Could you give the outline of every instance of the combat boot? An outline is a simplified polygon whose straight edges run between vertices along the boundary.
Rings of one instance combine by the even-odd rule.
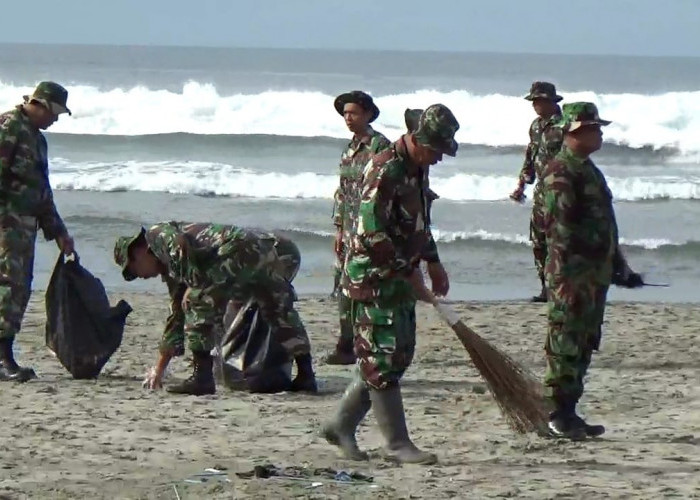
[[[575,401],[569,398],[562,397],[560,398],[555,398],[555,410],[549,416],[548,428],[550,437],[569,439],[573,441],[581,441],[587,438],[585,423],[575,412]]]
[[[406,422],[400,387],[395,385],[383,390],[370,389],[371,404],[381,432],[387,442],[385,449],[390,457],[402,463],[429,465],[437,463],[437,455],[423,451],[416,447],[409,437]]]
[[[166,391],[176,394],[186,394],[198,396],[212,394],[216,393],[213,371],[213,358],[209,351],[203,351],[201,352],[193,352],[193,372],[191,376],[179,385],[169,387]]]
[[[544,277],[540,278],[541,284],[541,292],[539,295],[535,296],[532,297],[531,301],[537,303],[545,303],[549,300],[547,298],[547,294]]]
[[[575,418],[578,419],[583,426],[587,437],[598,437],[604,434],[606,429],[603,425],[597,424],[588,424],[583,418],[576,414],[575,413]]]
[[[357,372],[352,381],[344,393],[334,417],[323,425],[321,434],[329,444],[339,447],[345,458],[350,460],[359,461],[368,460],[368,455],[359,449],[355,436],[357,428],[371,407],[371,402],[367,385]]]
[[[9,380],[21,382],[25,382],[37,377],[35,371],[30,367],[22,367],[18,365],[14,358],[13,349],[14,338],[2,338],[0,341],[0,380]]]
[[[312,358],[310,353],[309,353],[295,357],[295,359],[297,366],[297,375],[292,382],[291,390],[294,392],[299,392],[318,393],[318,388],[312,364]]]
[[[346,327],[341,321],[341,335],[338,341],[334,352],[328,355],[325,360],[326,364],[333,365],[353,365],[356,361],[356,357],[354,353],[354,349],[352,331],[348,336],[348,332],[343,331]]]

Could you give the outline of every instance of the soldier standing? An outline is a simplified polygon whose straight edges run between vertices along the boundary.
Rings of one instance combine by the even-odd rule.
[[[347,127],[354,135],[341,155],[339,178],[339,185],[335,193],[335,204],[333,217],[336,233],[334,249],[336,256],[336,290],[338,290],[349,242],[356,221],[359,202],[359,186],[362,170],[372,156],[388,147],[391,143],[384,135],[374,130],[370,125],[379,116],[379,109],[374,103],[372,97],[361,91],[353,91],[339,95],[334,102],[335,109],[344,119]],[[340,335],[334,352],[325,359],[327,363],[333,365],[345,365],[354,364],[356,359],[353,350],[353,332],[350,308],[350,301],[344,294],[336,292],[339,313]]]
[[[546,246],[542,223],[542,202],[541,177],[544,166],[558,153],[561,148],[563,137],[560,129],[553,125],[561,118],[561,109],[557,103],[562,100],[562,96],[557,95],[555,86],[550,82],[533,82],[529,93],[524,99],[531,101],[537,117],[532,123],[529,130],[530,141],[526,150],[525,160],[520,173],[518,188],[510,195],[511,199],[520,202],[524,201],[524,194],[525,184],[531,184],[536,181],[533,196],[533,203],[530,222],[529,235],[532,246],[535,264],[541,285],[541,290],[540,294],[532,298],[532,302],[547,302],[544,275],[544,268],[546,257]]]
[[[228,301],[244,303],[252,296],[258,304],[263,318],[271,327],[278,341],[297,362],[297,375],[291,384],[294,391],[317,392],[308,336],[293,303],[296,298],[290,281],[297,272],[293,262],[298,260],[298,251],[294,245],[271,233],[225,225],[200,223],[188,224],[171,222],[157,224],[133,237],[121,237],[115,242],[114,261],[121,267],[124,279],[130,281],[138,277],[146,279],[160,275],[167,284],[171,300],[171,310],[160,347],[161,356],[150,384],[151,389],[159,387],[165,368],[172,357],[183,353],[185,334],[194,360],[194,370],[192,376],[180,385],[168,388],[168,392],[198,395],[213,394],[215,390],[211,351],[215,347],[216,329],[222,327]]]
[[[545,167],[542,173],[543,206],[547,253],[545,272],[549,300],[548,315],[548,334],[545,347],[547,366],[545,377],[546,392],[554,407],[549,424],[550,431],[555,436],[578,440],[601,435],[606,430],[600,425],[589,425],[576,414],[576,406],[583,392],[583,381],[591,360],[592,351],[598,350],[608,288],[611,283],[631,288],[644,285],[641,276],[631,271],[619,247],[617,225],[610,191],[604,176],[588,156],[602,147],[602,126],[609,125],[609,121],[600,119],[595,104],[584,102],[564,104],[562,119],[557,126],[564,132],[564,147]]]
[[[389,454],[401,462],[427,464],[435,463],[437,456],[418,449],[411,440],[407,429],[399,381],[413,359],[416,333],[415,300],[430,300],[418,265],[431,236],[427,224],[427,206],[423,187],[424,169],[439,162],[444,154],[455,156],[458,146],[453,137],[460,126],[451,111],[438,103],[427,108],[422,115],[417,132],[405,134],[388,149],[374,156],[364,169],[357,229],[352,238],[344,271],[342,289],[351,299],[355,331],[355,351],[358,357],[358,368],[355,377],[346,390],[333,419],[324,425],[323,434],[328,442],[339,447],[346,457],[353,460],[367,460],[367,455],[358,448],[355,436],[356,428],[372,406]]]
[[[60,114],[71,113],[67,106],[68,91],[56,82],[40,82],[31,96],[24,96],[24,103],[0,115],[0,379],[26,381],[35,376],[34,371],[27,367],[20,367],[14,359],[13,348],[14,339],[18,332],[30,297],[37,232],[40,227],[47,241],[55,240],[60,250],[67,255],[74,253],[74,243],[56,209],[48,176],[47,142],[42,132],[58,120]]]

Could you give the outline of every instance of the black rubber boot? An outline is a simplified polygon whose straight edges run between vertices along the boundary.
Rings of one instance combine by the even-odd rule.
[[[359,461],[368,460],[368,455],[359,449],[355,436],[357,428],[371,407],[369,392],[367,385],[358,373],[346,389],[333,419],[325,423],[321,433],[328,443],[339,447],[345,458],[350,460]]]
[[[429,465],[437,463],[437,455],[423,451],[416,447],[409,437],[405,420],[405,416],[400,387],[396,385],[382,390],[370,389],[370,399],[380,430],[387,442],[386,451],[390,457],[402,463]]]
[[[318,392],[317,384],[312,364],[312,358],[310,353],[298,356],[295,359],[297,366],[297,375],[293,381],[291,390],[295,392],[306,392],[314,394]]]
[[[216,391],[213,373],[213,359],[209,351],[203,351],[201,352],[193,352],[193,373],[189,378],[180,384],[175,386],[169,387],[166,391],[176,394],[185,394],[199,396],[204,395],[215,394]]]
[[[20,382],[25,382],[37,377],[35,371],[30,367],[22,367],[17,364],[14,358],[13,349],[14,338],[2,338],[0,341],[0,380],[10,380]]]
[[[576,401],[567,397],[558,397],[554,399],[555,406],[555,410],[551,413],[548,426],[550,436],[552,437],[568,439],[574,441],[581,441],[587,438],[585,423],[581,418],[576,415],[575,410]]]
[[[545,281],[543,277],[540,278],[541,284],[541,291],[539,295],[535,296],[532,297],[531,301],[537,303],[546,303],[547,301],[547,293],[545,283]]]
[[[325,360],[326,364],[333,365],[353,365],[356,361],[356,357],[354,353],[354,344],[352,331],[351,327],[349,334],[347,331],[343,331],[346,327],[341,320],[341,335],[336,345],[335,351],[327,356]]]

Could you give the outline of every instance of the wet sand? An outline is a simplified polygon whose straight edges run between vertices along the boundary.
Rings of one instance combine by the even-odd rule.
[[[325,366],[321,358],[335,344],[335,302],[318,298],[305,298],[298,305],[312,340],[321,392],[318,396],[292,394],[252,395],[221,389],[214,397],[183,397],[141,389],[142,376],[155,360],[157,344],[167,311],[166,296],[141,293],[112,298],[125,298],[133,305],[124,341],[96,381],[75,381],[44,346],[43,292],[35,292],[18,341],[18,360],[35,368],[39,378],[26,384],[0,383],[0,402],[4,416],[0,434],[3,449],[0,464],[0,498],[24,499],[117,498],[351,498],[395,499],[400,498],[700,498],[700,390],[697,383],[700,364],[700,305],[637,303],[610,303],[600,353],[595,354],[581,411],[592,422],[605,424],[608,430],[603,439],[579,443],[554,441],[532,435],[516,436],[507,427],[456,337],[427,305],[419,306],[419,335],[416,357],[404,380],[403,390],[410,432],[417,445],[436,452],[440,461],[436,466],[398,466],[378,456],[382,441],[371,412],[357,434],[361,446],[371,452],[371,462],[357,464],[345,461],[316,434],[320,422],[332,413],[353,368]],[[454,305],[471,327],[541,376],[546,308],[537,304],[464,302]],[[339,484],[320,479],[323,484],[310,489],[313,480],[241,479],[236,474],[267,463],[282,467],[298,466],[356,471],[374,477],[373,487],[363,484]],[[211,477],[204,483],[183,481],[209,467],[226,470],[229,483]],[[189,375],[187,360],[179,357],[166,384]]]

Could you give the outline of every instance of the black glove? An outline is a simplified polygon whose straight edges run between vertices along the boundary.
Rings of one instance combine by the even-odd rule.
[[[629,272],[626,280],[621,273],[614,273],[612,279],[612,284],[623,287],[628,288],[638,288],[644,286],[644,282],[641,274],[633,272]]]
[[[626,287],[631,288],[636,288],[644,286],[644,282],[642,276],[638,273],[632,272],[628,275]]]

